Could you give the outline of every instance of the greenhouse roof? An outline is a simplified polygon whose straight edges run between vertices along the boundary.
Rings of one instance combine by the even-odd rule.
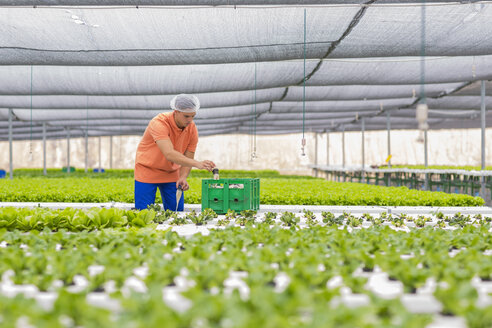
[[[8,140],[9,108],[13,114],[13,140],[41,139],[45,122],[47,138],[65,138],[69,128],[71,136],[128,135],[141,135],[152,117],[161,112],[168,111],[171,98],[177,93],[191,93],[198,96],[202,106],[195,119],[201,135],[240,133],[274,134],[313,131],[360,130],[363,117],[367,131],[386,129],[389,114],[392,129],[417,129],[415,110],[417,103],[424,102],[429,106],[429,125],[431,129],[480,127],[481,81],[485,81],[486,95],[483,101],[488,109],[492,104],[492,38],[492,3],[488,1],[424,1],[376,1],[300,1],[252,1],[90,0],[0,1],[0,140]],[[492,126],[490,114],[487,126]]]

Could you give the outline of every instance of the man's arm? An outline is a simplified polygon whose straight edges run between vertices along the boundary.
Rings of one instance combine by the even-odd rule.
[[[199,169],[205,169],[211,172],[215,165],[212,161],[205,160],[203,161],[197,161],[182,154],[175,150],[172,143],[169,139],[162,139],[155,142],[167,160],[173,162],[182,166],[183,167],[195,167]]]
[[[191,167],[189,167],[181,166],[180,171],[179,178],[177,182],[176,183],[176,187],[182,186],[180,187],[185,191],[189,189],[189,185],[187,181],[187,178],[191,170]],[[194,152],[186,151],[184,155],[186,157],[193,159],[194,157]]]
[[[186,180],[187,176],[188,177],[191,170],[191,167],[187,167],[183,166],[180,169],[180,180]],[[184,156],[191,159],[194,159],[194,154],[196,153],[187,150],[186,152],[185,150]]]

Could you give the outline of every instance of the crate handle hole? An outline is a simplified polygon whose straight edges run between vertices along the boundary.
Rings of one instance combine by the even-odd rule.
[[[229,189],[244,189],[244,184],[230,184],[229,187]]]
[[[218,202],[218,198],[214,198],[214,202],[218,203],[216,202]]]
[[[238,202],[240,201],[236,198],[235,197],[234,202],[238,203],[236,202]]]

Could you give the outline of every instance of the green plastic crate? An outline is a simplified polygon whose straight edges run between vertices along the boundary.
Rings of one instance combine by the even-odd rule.
[[[75,172],[76,169],[74,168],[76,167],[70,166],[69,172]],[[63,167],[62,168],[62,172],[67,172],[67,170],[68,170],[66,166],[65,166]]]
[[[219,214],[224,214],[230,209],[238,212],[244,210],[259,210],[260,200],[260,178],[248,178],[236,179],[229,178],[220,180],[208,179],[202,179],[202,210],[206,208],[210,208]]]

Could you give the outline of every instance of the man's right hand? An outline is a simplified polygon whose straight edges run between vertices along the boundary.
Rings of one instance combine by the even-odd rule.
[[[199,169],[204,169],[210,171],[212,171],[216,166],[213,162],[208,160],[205,160],[197,163],[199,164],[195,167]]]

